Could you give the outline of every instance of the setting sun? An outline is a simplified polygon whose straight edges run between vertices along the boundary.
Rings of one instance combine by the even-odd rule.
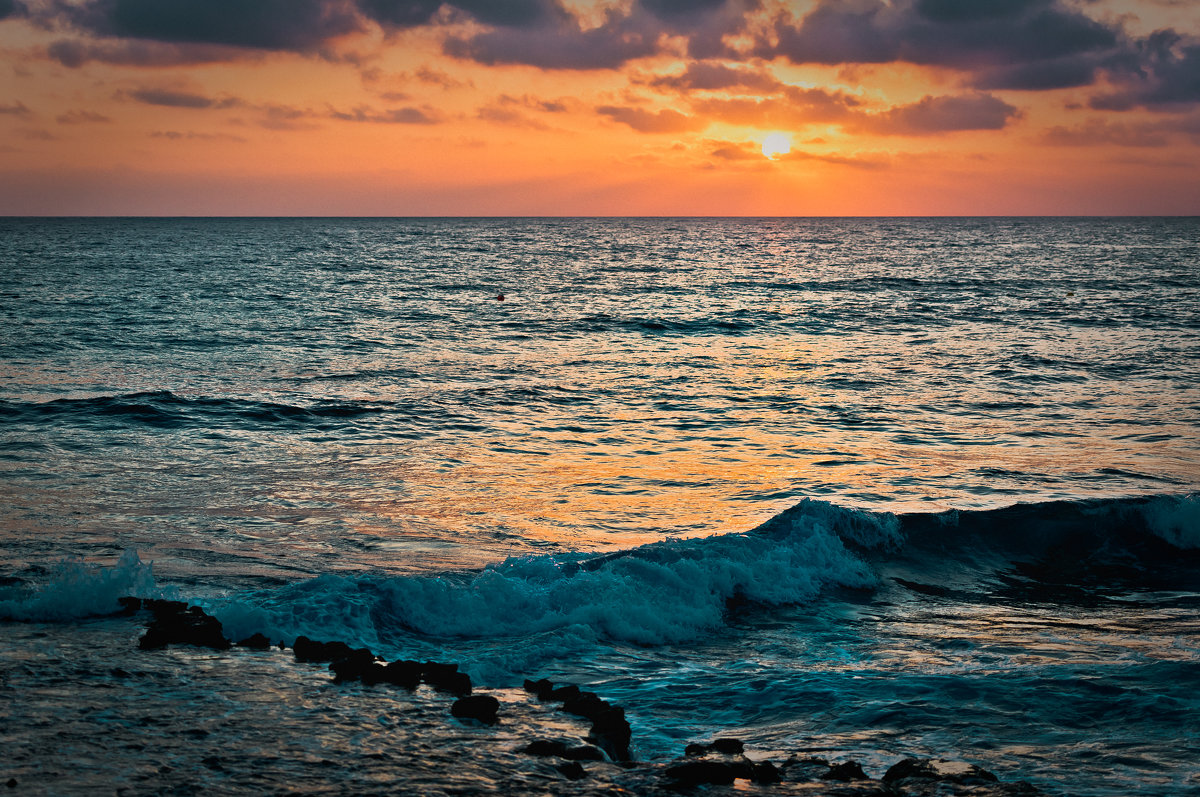
[[[762,145],[762,152],[765,157],[773,159],[780,155],[789,153],[791,149],[790,135],[780,132],[774,132],[766,135],[763,140]]]

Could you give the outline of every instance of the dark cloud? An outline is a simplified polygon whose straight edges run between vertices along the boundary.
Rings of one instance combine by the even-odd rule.
[[[19,101],[9,104],[0,104],[0,115],[12,115],[27,116],[32,113],[29,108]]]
[[[195,109],[222,108],[234,107],[242,103],[237,98],[224,98],[218,99],[187,91],[169,89],[149,88],[142,88],[123,92],[119,95],[144,104],[167,107]]]
[[[476,19],[484,24],[508,27],[520,27],[539,26],[549,22],[562,22],[569,19],[569,15],[558,3],[551,0],[452,0],[453,6],[469,13]]]
[[[329,118],[345,121],[390,124],[404,124],[425,125],[436,124],[442,121],[439,115],[431,109],[425,109],[414,107],[405,107],[380,111],[364,106],[358,106],[347,112],[330,109]]]
[[[486,65],[505,64],[521,64],[550,69],[615,69],[632,59],[657,53],[658,39],[656,32],[640,28],[627,17],[612,15],[600,26],[584,30],[574,18],[557,19],[550,23],[531,27],[498,28],[467,38],[450,37],[444,44],[445,53],[455,57],[473,60]]]
[[[1058,126],[1050,128],[1043,136],[1044,143],[1056,146],[1083,147],[1089,146],[1112,145],[1143,148],[1166,146],[1170,141],[1161,128],[1154,126],[1113,123],[1101,120],[1092,120],[1084,124],[1073,127]]]
[[[1097,56],[1114,51],[1122,41],[1121,29],[1097,21],[1057,0],[894,0],[890,4],[881,0],[819,0],[818,5],[799,22],[782,18],[775,23],[776,43],[760,43],[756,53],[768,57],[783,56],[795,63],[845,64],[902,62],[985,72],[985,79],[995,82],[1023,83],[1028,87],[1037,81],[1027,73],[1004,74],[1003,70],[1034,63],[1063,63],[1065,59],[1086,55]],[[1061,83],[1065,75],[1048,83]]]
[[[958,96],[927,96],[915,103],[896,107],[884,112],[864,117],[864,126],[876,133],[906,135],[926,135],[969,130],[1002,130],[1009,121],[1019,116],[1019,110],[992,95],[977,93]]]
[[[359,0],[359,7],[366,16],[386,27],[395,28],[408,28],[427,24],[442,6],[442,0]]]
[[[1088,57],[1070,57],[1061,59],[1040,62],[1020,64],[985,70],[973,82],[975,87],[984,90],[1030,90],[1034,91],[1087,86],[1094,83],[1098,66],[1097,59]]]
[[[639,108],[611,106],[600,106],[596,110],[601,114],[626,125],[639,132],[646,133],[679,133],[699,130],[707,126],[707,122],[672,110],[651,111]]]
[[[88,0],[79,6],[58,5],[69,22],[79,29],[101,36],[181,43],[214,44],[266,50],[312,51],[339,36],[362,29],[360,19],[352,6],[342,0],[152,0]]]
[[[149,133],[150,137],[174,141],[185,140],[222,141],[244,143],[247,139],[235,135],[223,133],[209,133],[190,131],[183,132],[171,130],[165,131],[156,131]]]
[[[780,92],[786,86],[767,72],[743,67],[731,67],[721,63],[697,61],[689,64],[682,74],[658,76],[645,81],[649,85],[659,88],[683,92],[692,91],[717,91],[742,90],[759,94]]]
[[[0,0],[0,20],[17,14],[17,12],[24,9],[16,3],[15,0]]]
[[[72,110],[56,116],[56,121],[60,124],[76,124],[99,123],[105,123],[112,122],[110,118],[102,114],[90,111],[80,110]]]
[[[1200,44],[1193,40],[1189,41],[1173,30],[1162,30],[1136,42],[1136,50],[1123,58],[1113,60],[1108,66],[1108,74],[1111,82],[1121,87],[1116,91],[1091,98],[1090,104],[1094,109],[1121,111],[1142,107],[1157,110],[1183,110],[1200,103]]]
[[[711,157],[732,161],[753,160],[762,160],[763,156],[760,148],[733,142],[723,142],[709,153]]]
[[[137,40],[121,40],[89,41],[73,39],[65,39],[51,43],[46,49],[46,56],[69,68],[78,68],[92,61],[121,66],[148,67],[158,67],[216,63],[244,57],[245,53],[235,48],[217,45],[177,44]]]

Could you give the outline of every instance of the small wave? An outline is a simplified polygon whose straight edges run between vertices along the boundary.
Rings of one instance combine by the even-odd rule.
[[[344,402],[321,402],[306,406],[233,398],[205,397],[183,397],[168,391],[151,391],[112,396],[60,399],[44,402],[16,402],[0,401],[0,417],[21,421],[54,421],[62,419],[98,425],[136,426],[141,425],[170,429],[180,428],[238,426],[248,422],[297,428],[335,426],[337,422],[386,411],[388,406],[382,403]]]
[[[61,561],[46,582],[33,588],[12,586],[0,589],[0,620],[32,622],[62,622],[111,614],[119,610],[118,598],[126,596],[151,597],[174,597],[156,586],[151,564],[143,563],[136,551],[127,550],[113,567],[85,563],[79,559],[69,559]]]

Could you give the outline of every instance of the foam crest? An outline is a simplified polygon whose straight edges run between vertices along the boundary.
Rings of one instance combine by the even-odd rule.
[[[31,593],[0,600],[0,619],[39,622],[59,622],[114,613],[120,609],[118,598],[125,596],[162,597],[164,592],[156,586],[151,564],[143,563],[136,550],[126,550],[116,564],[110,567],[86,563],[76,558],[62,560],[48,581],[38,587]]]
[[[404,632],[439,638],[479,639],[528,636],[561,632],[569,636],[650,645],[686,642],[723,625],[731,600],[775,605],[808,603],[829,587],[869,588],[877,582],[872,569],[844,544],[840,531],[854,527],[863,541],[878,544],[898,533],[884,516],[870,516],[808,500],[755,531],[698,539],[671,539],[606,556],[532,556],[511,558],[476,573],[421,577],[345,579],[326,576],[217,608],[222,621],[239,631],[257,624],[286,639],[302,634],[355,640],[366,644]],[[870,517],[878,518],[872,535]]]

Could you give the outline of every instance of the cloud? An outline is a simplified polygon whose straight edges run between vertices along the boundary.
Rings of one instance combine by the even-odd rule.
[[[1200,102],[1200,42],[1187,40],[1173,30],[1160,30],[1137,42],[1135,52],[1121,59],[1114,59],[1108,70],[1110,81],[1121,87],[1117,91],[1092,97],[1089,103],[1093,109],[1123,111],[1138,107],[1164,111],[1186,109]]]
[[[1095,119],[1074,127],[1056,126],[1049,129],[1042,138],[1043,142],[1055,146],[1082,147],[1111,145],[1142,148],[1166,146],[1169,142],[1161,127],[1153,125],[1130,125]]]
[[[641,133],[679,133],[699,130],[707,126],[707,122],[669,109],[662,110],[657,112],[639,108],[610,106],[599,106],[596,111]]]
[[[27,116],[31,114],[31,110],[20,101],[9,104],[0,104],[0,115],[12,115]]]
[[[13,0],[0,0],[0,20],[15,15],[20,11],[23,11],[23,7],[19,5]]]
[[[166,43],[140,40],[96,41],[87,41],[75,39],[63,39],[50,44],[45,51],[47,57],[69,68],[78,68],[92,61],[114,65],[141,67],[160,67],[217,63],[245,57],[245,53],[233,47],[215,45]]]
[[[231,97],[218,99],[187,91],[170,89],[152,88],[143,88],[120,92],[118,96],[128,98],[143,104],[166,107],[195,109],[222,108],[234,107],[243,104],[241,100]]]
[[[657,88],[681,92],[698,91],[725,91],[736,90],[758,94],[769,93],[776,93],[784,89],[785,85],[768,72],[756,69],[737,66],[732,67],[722,63],[703,61],[689,63],[683,73],[657,76],[644,80],[646,84]]]
[[[112,121],[109,117],[99,113],[83,110],[71,110],[57,116],[56,121],[61,124],[107,123]]]
[[[223,133],[208,133],[189,131],[185,132],[167,130],[150,132],[149,137],[164,139],[173,141],[186,140],[223,141],[238,143],[244,143],[246,139],[239,136]]]
[[[698,114],[732,124],[756,127],[790,128],[818,123],[843,122],[855,118],[860,112],[861,102],[855,96],[839,91],[833,92],[822,89],[809,89],[793,86],[784,86],[781,95],[765,98],[708,98],[693,100],[690,106]]]
[[[341,0],[152,0],[87,0],[79,5],[55,4],[54,9],[74,28],[104,37],[195,44],[211,44],[265,50],[311,51],[342,35],[361,30],[361,22],[353,7]]]
[[[862,117],[863,126],[875,133],[905,135],[925,135],[974,130],[1000,130],[1020,115],[1018,109],[991,95],[982,92],[968,95],[950,96],[927,96],[915,103],[895,107],[884,112]]]
[[[428,125],[440,123],[442,119],[437,112],[429,108],[406,107],[377,111],[367,106],[358,106],[346,112],[329,109],[329,118],[345,121],[390,124],[405,124]]]
[[[1087,61],[1114,52],[1124,39],[1120,28],[1098,21],[1058,0],[892,0],[819,0],[815,8],[798,22],[785,16],[775,19],[775,41],[760,40],[755,52],[764,57],[782,56],[797,64],[909,63],[952,68],[979,73],[979,88],[1052,88],[1079,84],[1091,64]],[[1034,74],[1021,68],[1030,64],[1048,65],[1057,75],[1044,78],[1046,85],[1040,87]]]
[[[594,70],[599,69],[616,69],[630,60],[654,54],[658,49],[657,34],[630,24],[629,18],[611,14],[603,25],[584,30],[575,18],[568,16],[556,16],[553,21],[532,27],[505,27],[483,32],[467,38],[452,36],[445,41],[444,50],[448,55],[488,65],[505,64],[522,64],[548,69]]]

